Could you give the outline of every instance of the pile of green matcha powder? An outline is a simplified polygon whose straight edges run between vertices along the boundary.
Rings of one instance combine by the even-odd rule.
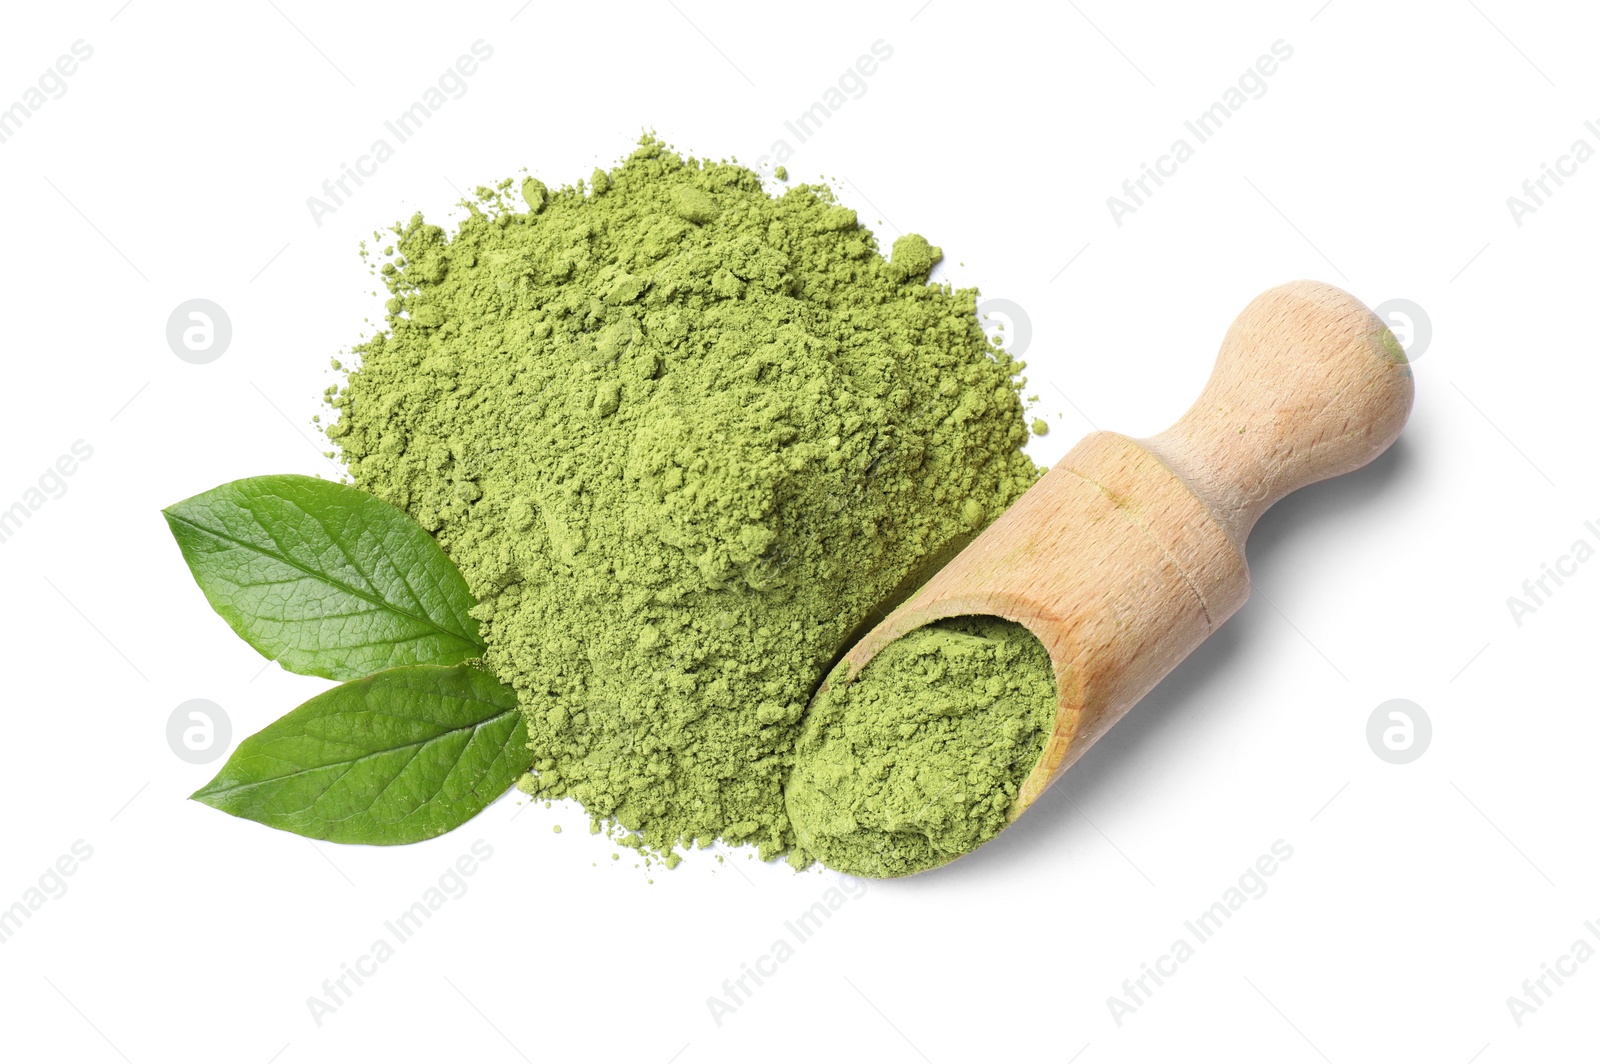
[[[533,178],[479,190],[454,234],[417,216],[397,227],[380,272],[391,292],[386,326],[354,349],[358,361],[329,399],[340,415],[328,429],[356,485],[402,508],[436,536],[476,594],[489,668],[516,689],[530,728],[529,773],[518,786],[541,799],[576,798],[602,824],[656,855],[721,839],[802,865],[817,855],[800,845],[783,796],[808,703],[827,670],[882,609],[1003,511],[1039,474],[1020,448],[1027,438],[1016,362],[985,337],[975,316],[975,291],[927,283],[941,252],[916,234],[899,237],[886,261],[872,233],[823,186],[800,185],[770,196],[756,173],[737,165],[682,158],[649,136],[620,166],[558,191]]]
[[[842,872],[878,877],[905,875],[940,865],[993,838],[1003,827],[1022,782],[1040,759],[1056,718],[1056,692],[1047,651],[1025,627],[993,617],[965,617],[936,622],[888,644],[847,684],[847,665],[839,665],[810,709],[798,747],[797,764],[788,785],[788,804],[803,850]]]

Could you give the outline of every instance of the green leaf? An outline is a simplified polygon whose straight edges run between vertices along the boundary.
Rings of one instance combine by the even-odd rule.
[[[291,672],[344,680],[403,665],[448,665],[483,656],[484,649],[475,619],[468,612],[475,602],[462,576],[431,536],[402,511],[357,488],[305,476],[277,474],[234,481],[171,506],[163,512],[195,578],[211,605],[247,643]]]
[[[215,778],[191,797],[229,814],[313,838],[342,843],[401,844],[433,838],[469,820],[510,787],[529,764],[526,725],[514,690],[473,665],[402,667],[341,685],[312,699],[242,742]]]

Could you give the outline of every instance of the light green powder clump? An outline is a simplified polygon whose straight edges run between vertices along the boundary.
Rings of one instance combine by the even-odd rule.
[[[975,291],[925,283],[938,252],[918,236],[888,263],[870,232],[823,187],[801,185],[768,197],[757,174],[736,165],[684,159],[649,137],[618,168],[558,191],[533,178],[481,190],[455,234],[413,216],[381,272],[392,294],[386,328],[356,349],[361,361],[332,400],[342,415],[329,431],[357,485],[405,509],[436,536],[474,590],[491,668],[516,688],[529,723],[531,771],[520,786],[540,798],[571,797],[657,852],[719,838],[802,860],[782,797],[803,713],[823,674],[891,591],[990,522],[1034,481],[1014,361],[987,343],[975,317]]]
[[[788,785],[788,805],[802,848],[831,867],[851,874],[880,877],[910,874],[942,864],[993,838],[1003,827],[1023,781],[1040,758],[1056,718],[1056,691],[1048,653],[1025,627],[993,617],[964,617],[935,623],[904,636],[879,652],[852,682],[844,683],[846,667],[841,665],[814,702],[798,745],[797,764]]]

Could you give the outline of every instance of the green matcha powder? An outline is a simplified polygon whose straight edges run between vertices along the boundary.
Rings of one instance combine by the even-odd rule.
[[[1047,651],[1024,627],[993,617],[967,617],[937,622],[896,640],[877,654],[853,682],[846,683],[847,665],[838,666],[808,712],[788,788],[788,805],[803,850],[842,872],[876,877],[905,875],[943,864],[994,837],[1005,826],[1012,801],[1042,753],[1056,718],[1056,693]]]
[[[836,808],[816,835],[801,839],[784,805],[807,705],[827,669],[886,605],[1003,511],[1039,474],[1020,448],[1027,438],[1016,362],[984,337],[975,316],[975,290],[926,283],[941,251],[916,234],[899,237],[887,262],[870,232],[822,186],[798,185],[769,197],[757,174],[733,164],[684,159],[649,137],[617,168],[557,191],[532,178],[479,190],[454,236],[416,216],[396,228],[380,272],[391,294],[386,327],[354,350],[360,362],[328,397],[341,416],[328,428],[356,485],[404,509],[436,536],[476,594],[490,669],[516,689],[529,723],[531,769],[519,786],[542,799],[577,798],[600,826],[626,830],[625,842],[659,855],[719,838],[802,864],[819,855],[876,872],[858,853],[873,829],[893,833],[885,872],[928,852],[903,840],[897,806],[845,833]],[[961,725],[977,760],[996,767],[938,802],[970,799],[974,811],[935,846],[982,842],[1017,789],[995,741],[1025,757],[1038,713],[990,727],[973,704]],[[839,773],[841,733],[827,732],[812,780]],[[863,795],[891,794],[898,785],[895,772],[862,780]],[[882,727],[868,727],[855,742],[892,742]],[[931,735],[913,730],[913,750],[933,751]]]

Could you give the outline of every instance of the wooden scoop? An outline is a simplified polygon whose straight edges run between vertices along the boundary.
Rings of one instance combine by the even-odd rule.
[[[1269,290],[1250,303],[1229,328],[1205,391],[1176,425],[1142,441],[1105,431],[1088,435],[994,523],[845,654],[849,680],[894,639],[943,617],[992,614],[1026,626],[1049,652],[1059,693],[1054,732],[1009,812],[1013,821],[1131,707],[1245,602],[1250,590],[1244,547],[1250,531],[1265,509],[1296,488],[1363,467],[1397,438],[1413,403],[1413,380],[1403,350],[1383,322],[1353,296],[1327,284],[1302,280]]]

